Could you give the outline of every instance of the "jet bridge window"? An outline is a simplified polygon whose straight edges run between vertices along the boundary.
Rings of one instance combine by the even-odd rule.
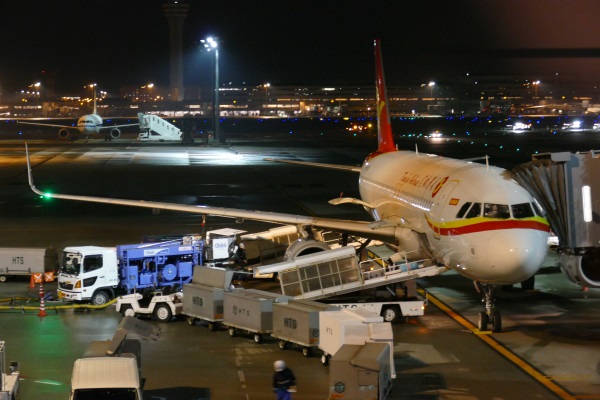
[[[535,215],[531,205],[530,203],[522,203],[520,204],[516,204],[511,206],[512,212],[513,217],[518,219],[525,218],[533,217]]]
[[[545,216],[545,212],[543,208],[537,200],[538,199],[533,198],[534,211],[540,216]]]
[[[481,203],[474,203],[473,205],[467,213],[465,217],[466,219],[478,217],[481,215]]]
[[[484,212],[483,216],[489,218],[506,219],[510,218],[510,213],[508,205],[488,203],[484,203]]]

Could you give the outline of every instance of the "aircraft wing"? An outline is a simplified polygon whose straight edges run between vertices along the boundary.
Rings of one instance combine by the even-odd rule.
[[[29,154],[26,146],[29,185],[36,194],[46,197],[69,200],[141,207],[153,209],[168,210],[208,215],[221,217],[252,220],[277,224],[294,225],[307,228],[311,227],[355,234],[378,239],[394,239],[397,225],[386,224],[381,221],[374,222],[370,221],[346,220],[261,211],[257,211],[218,207],[147,201],[88,196],[46,193],[36,188],[33,182]]]
[[[341,170],[355,172],[360,173],[361,167],[343,165],[322,163],[306,162],[302,161],[281,159],[265,158],[264,161],[278,162],[283,163],[302,165],[330,169]]]
[[[39,123],[33,122],[29,122],[17,121],[17,124],[24,124],[40,126],[44,126],[60,128],[71,129],[78,129],[78,127],[73,125],[65,125],[51,124]]]

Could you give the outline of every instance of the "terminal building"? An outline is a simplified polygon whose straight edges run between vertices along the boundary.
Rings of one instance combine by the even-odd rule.
[[[407,85],[388,85],[388,98],[391,115],[472,115],[509,114],[581,115],[600,112],[600,88],[578,84],[576,77],[561,77],[560,81],[549,76],[545,81],[533,81],[517,76],[466,76],[448,77],[444,81]],[[220,85],[219,90],[219,114],[224,117],[299,117],[332,116],[362,117],[375,116],[375,89],[373,83],[366,83],[362,86],[354,85],[340,86],[272,85]],[[135,116],[138,112],[151,113],[166,116],[213,116],[214,88],[193,86],[185,86],[182,97],[180,93],[174,98],[171,86],[147,85],[142,86],[130,85],[120,87],[120,93],[98,92],[99,102],[99,114],[107,116]],[[88,88],[84,93],[68,96],[54,96],[42,90],[25,90],[11,96],[3,95],[0,99],[0,113],[6,117],[68,117],[79,116],[92,108],[92,94]]]

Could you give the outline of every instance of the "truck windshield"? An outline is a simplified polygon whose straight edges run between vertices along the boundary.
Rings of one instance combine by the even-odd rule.
[[[82,256],[80,253],[61,252],[59,270],[61,273],[73,275],[79,275]]]
[[[74,392],[73,400],[139,400],[136,389],[132,388],[95,388],[93,389],[76,389]]]

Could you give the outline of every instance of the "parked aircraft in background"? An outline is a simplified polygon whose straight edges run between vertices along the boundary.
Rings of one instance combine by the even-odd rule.
[[[93,113],[85,115],[79,118],[76,125],[66,125],[50,124],[34,122],[18,121],[19,124],[54,127],[59,129],[58,133],[59,137],[65,139],[69,137],[71,133],[76,131],[82,134],[87,142],[90,135],[99,135],[101,132],[105,134],[105,139],[109,140],[119,138],[121,134],[121,132],[119,128],[140,125],[138,124],[123,124],[119,125],[103,126],[103,120],[101,116],[97,114],[96,95],[94,90],[94,103]]]
[[[532,285],[532,278],[545,258],[550,227],[540,206],[529,193],[512,179],[509,172],[501,168],[411,151],[398,151],[393,139],[387,103],[380,42],[375,40],[378,129],[378,149],[366,157],[362,167],[282,160],[275,161],[342,170],[358,173],[361,199],[341,198],[329,201],[333,204],[356,204],[364,207],[375,221],[344,220],[230,208],[60,194],[45,194],[34,186],[28,155],[29,184],[35,193],[60,199],[125,205],[187,212],[297,226],[302,239],[290,245],[287,254],[292,257],[323,250],[323,243],[318,241],[319,233],[324,230],[383,240],[395,248],[399,256],[417,259],[427,258],[477,282],[484,293],[485,310],[479,314],[479,328],[484,331],[491,324],[493,331],[501,331],[501,316],[494,306],[493,292],[496,286],[528,281]]]

